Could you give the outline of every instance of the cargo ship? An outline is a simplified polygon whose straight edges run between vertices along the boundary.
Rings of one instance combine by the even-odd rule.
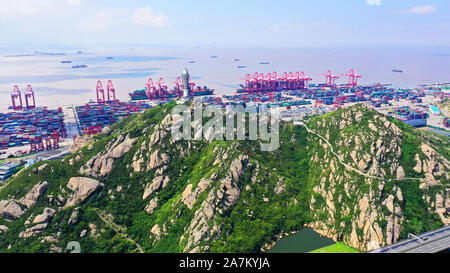
[[[148,100],[148,96],[145,89],[138,89],[131,93],[130,92],[130,97],[132,101]]]
[[[207,96],[214,95],[214,89],[211,89],[205,86],[203,87],[197,86],[197,87],[193,89],[192,94],[194,97],[203,96]],[[149,98],[146,90],[144,89],[138,89],[131,93],[129,93],[131,100],[134,101],[149,100]],[[178,97],[175,89],[172,89],[174,90],[168,92],[166,98],[167,99],[174,99]]]
[[[76,65],[71,67],[74,69],[82,68],[86,68],[89,66],[85,65]]]
[[[193,90],[193,96],[208,96],[213,95],[215,90],[213,89],[211,89],[206,86],[202,87],[198,86]]]

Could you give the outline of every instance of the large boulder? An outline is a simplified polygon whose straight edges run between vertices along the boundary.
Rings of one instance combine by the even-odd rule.
[[[42,214],[39,215],[35,217],[34,221],[33,219],[33,224],[37,224],[46,223],[50,221],[54,216],[56,212],[54,209],[49,208],[45,208]]]
[[[39,224],[27,229],[19,234],[19,238],[26,238],[33,237],[41,233],[47,229],[48,225],[48,223],[41,223],[43,224]]]
[[[126,136],[119,136],[113,144],[109,144],[105,147],[104,151],[97,155],[91,158],[85,165],[81,167],[80,172],[81,174],[86,175],[97,177],[103,177],[108,175],[112,171],[114,164],[116,160],[122,158],[131,148],[137,140],[138,138],[131,139],[128,135]]]
[[[0,225],[0,235],[1,235],[9,229],[8,227],[4,225]]]
[[[160,190],[162,188],[164,189],[168,184],[170,182],[170,178],[167,176],[158,176],[160,177],[155,177],[151,184],[148,186],[146,188],[143,195],[143,200],[147,199],[150,196],[155,192]]]
[[[18,204],[14,201],[10,200],[11,201],[6,200],[2,200],[1,202],[0,200],[0,217],[2,217],[10,219],[18,219],[25,213]]]
[[[81,203],[85,200],[93,193],[105,185],[96,180],[88,178],[82,177],[74,177],[69,180],[67,187],[74,192],[69,196],[64,208],[71,207],[77,205]]]
[[[48,182],[44,181],[45,182],[40,182],[36,185],[22,198],[18,201],[21,204],[29,208],[36,204],[37,200],[45,193],[48,187]]]

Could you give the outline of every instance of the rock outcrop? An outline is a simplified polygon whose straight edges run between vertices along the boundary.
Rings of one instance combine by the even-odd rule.
[[[4,218],[11,219],[15,220],[20,218],[25,212],[15,201],[11,200],[4,200],[0,201],[0,216]]]
[[[91,176],[96,177],[104,177],[110,173],[116,160],[122,158],[130,149],[137,140],[137,138],[131,139],[128,134],[126,137],[120,135],[115,142],[111,145],[107,146],[105,150],[98,155],[90,159],[85,165],[81,167],[80,172],[82,174]]]
[[[48,182],[44,181],[39,183],[32,188],[25,196],[18,201],[21,204],[25,206],[29,209],[31,207],[35,205],[35,204],[38,200],[46,191],[48,187]]]
[[[35,217],[35,218],[32,223],[34,224],[38,224],[50,222],[48,221],[53,218],[56,212],[54,209],[50,208],[45,208],[47,209],[44,209],[43,213]]]
[[[199,209],[195,213],[195,215],[183,237],[186,238],[187,242],[184,252],[196,252],[204,249],[196,248],[200,241],[206,242],[214,239],[212,235],[220,236],[221,225],[212,219],[216,216],[216,213],[220,215],[234,207],[239,199],[240,195],[240,182],[243,174],[248,163],[248,157],[242,155],[232,161],[228,172],[225,178],[220,181],[220,185],[217,190],[213,189],[210,191],[206,200],[202,202]],[[209,182],[204,182],[204,186]],[[211,220],[212,222],[210,227]]]
[[[80,177],[73,177],[68,181],[67,187],[73,192],[69,196],[64,208],[75,206],[81,203],[89,197],[93,193],[105,185],[96,180],[88,178]]]
[[[312,151],[315,165],[312,171],[315,196],[312,195],[310,208],[314,220],[309,225],[321,234],[336,240],[341,240],[353,247],[363,250],[370,250],[395,243],[399,240],[405,219],[401,208],[405,206],[403,193],[398,185],[406,183],[411,176],[401,161],[404,138],[402,130],[386,117],[376,114],[366,115],[371,111],[363,107],[356,107],[342,110],[333,114],[330,119],[324,119],[318,124],[313,124],[315,132],[324,136],[331,143],[334,154],[328,144],[316,147]],[[424,154],[415,156],[417,164],[411,167],[417,173],[423,175],[422,190],[439,185],[442,178],[448,179],[449,165],[446,159],[438,155],[433,148],[426,144],[422,144],[419,148]],[[436,211],[440,215],[442,222],[446,223],[444,202],[439,198],[439,207]],[[386,190],[386,180],[393,186]]]

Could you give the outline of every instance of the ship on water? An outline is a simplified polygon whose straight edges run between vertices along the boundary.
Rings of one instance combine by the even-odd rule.
[[[393,69],[392,72],[399,73],[403,73],[403,70],[401,69]]]
[[[72,61],[61,61],[62,64],[68,64],[72,63]]]
[[[271,63],[267,62],[260,62],[261,65],[269,65]]]
[[[74,69],[85,68],[89,67],[86,65],[75,65],[71,67]]]
[[[207,96],[214,95],[215,90],[211,89],[206,86],[202,87],[198,86],[192,90],[192,94],[194,97],[203,96]],[[144,89],[138,89],[129,94],[132,101],[136,101],[149,100],[148,92]],[[178,97],[177,93],[175,89],[170,90],[172,91],[167,92],[165,99],[175,99]]]
[[[186,68],[183,72],[182,77],[179,77],[175,83],[175,85],[172,89],[168,89],[168,86],[164,82],[162,77],[156,85],[155,85],[152,79],[149,79],[145,89],[139,89],[129,93],[129,95],[132,101],[153,100],[170,100],[175,99],[184,95],[184,97],[188,97],[209,96],[214,94],[215,90],[211,89],[206,86],[201,87],[190,81],[190,77]]]

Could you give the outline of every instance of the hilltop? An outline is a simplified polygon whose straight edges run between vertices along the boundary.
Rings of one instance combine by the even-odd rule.
[[[282,123],[280,127],[280,148],[274,152],[261,152],[258,141],[175,141],[171,136],[170,126],[175,122],[170,114],[175,102],[124,119],[93,138],[80,138],[72,150],[73,154],[61,160],[39,163],[23,171],[0,190],[0,252],[62,252],[69,241],[79,241],[84,252],[259,252],[272,243],[277,236],[309,226],[324,235],[363,251],[395,242],[411,233],[417,234],[449,223],[448,211],[450,207],[449,190],[450,139],[423,132],[360,105],[312,118],[297,126],[291,123]]]

